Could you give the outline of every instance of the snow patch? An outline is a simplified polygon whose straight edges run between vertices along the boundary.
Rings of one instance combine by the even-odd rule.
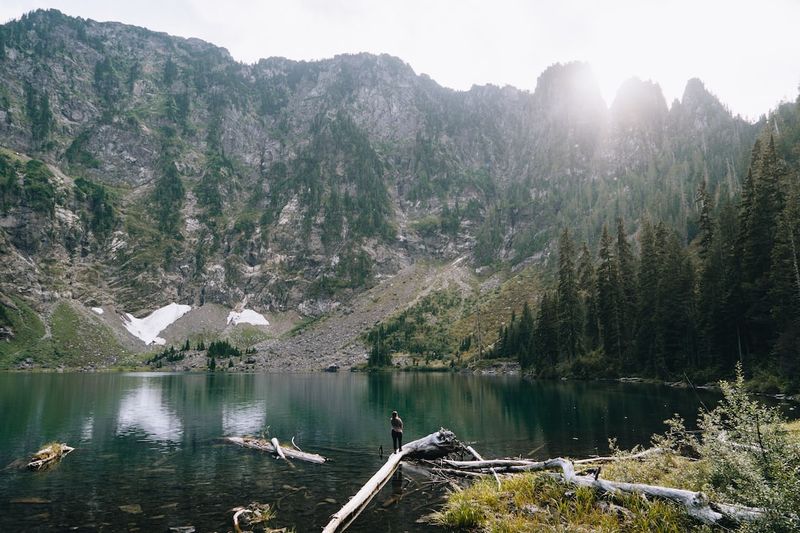
[[[235,325],[240,323],[247,324],[268,326],[270,324],[265,317],[253,310],[245,309],[239,312],[235,311],[230,312],[227,318],[227,324]]]
[[[158,334],[185,314],[191,310],[191,306],[172,303],[155,311],[146,317],[139,319],[130,314],[126,313],[123,317],[122,321],[125,328],[133,335],[148,344],[154,344],[163,345],[166,343],[165,339],[158,337]]]
[[[103,315],[104,311],[102,308],[98,307],[92,307],[91,310],[97,314],[99,315]]]

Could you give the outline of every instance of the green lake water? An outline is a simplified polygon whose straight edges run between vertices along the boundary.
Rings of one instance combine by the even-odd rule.
[[[606,453],[608,437],[616,437],[623,448],[647,443],[651,434],[664,430],[663,420],[676,413],[693,422],[701,401],[712,406],[717,394],[642,384],[559,381],[526,382],[515,376],[479,376],[448,374],[189,374],[111,373],[107,374],[0,374],[0,531],[168,531],[170,527],[193,525],[198,532],[231,530],[229,509],[255,501],[277,505],[276,526],[294,526],[298,532],[319,531],[329,518],[383,463],[378,447],[391,448],[389,417],[394,408],[404,420],[406,442],[446,426],[487,457],[523,455],[538,458]],[[442,491],[427,484],[423,473],[407,466],[388,484],[348,531],[373,532],[436,531],[415,521],[436,508],[441,501]],[[269,456],[220,441],[223,436],[267,433],[287,442],[292,436],[303,450],[319,453],[333,460],[327,464],[283,463]],[[46,472],[31,472],[19,467],[20,461],[52,439],[77,447],[62,463]]]

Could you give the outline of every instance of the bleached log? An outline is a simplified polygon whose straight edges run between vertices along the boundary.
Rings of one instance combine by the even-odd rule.
[[[560,479],[567,484],[589,487],[607,493],[634,493],[675,502],[683,506],[690,516],[705,524],[712,525],[738,524],[755,520],[764,516],[765,510],[737,505],[711,502],[704,493],[668,487],[636,483],[628,483],[597,479],[592,475],[576,475],[572,461],[561,458],[537,462],[531,462],[511,460],[477,461],[443,461],[448,465],[473,471],[485,471],[492,467],[514,472],[529,471],[561,470]]]
[[[480,461],[484,460],[482,456],[471,446],[466,446],[466,450],[471,453],[476,460]],[[490,471],[494,477],[496,481],[499,491],[501,488],[501,482],[499,476],[494,468],[490,468]]]
[[[435,473],[439,473],[445,475],[452,475],[462,477],[484,477],[488,475],[482,472],[440,467],[432,467],[431,472]]]
[[[284,452],[277,439],[277,438],[273,437],[270,442],[271,442],[275,450],[275,452],[278,456],[284,460],[287,460],[286,456]]]
[[[247,512],[247,508],[240,507],[235,509],[235,512],[233,516],[234,531],[237,533],[242,533],[242,530],[239,524],[239,518],[242,514]]]
[[[574,465],[601,462],[613,462],[621,460],[636,460],[643,459],[651,455],[660,454],[666,452],[662,448],[654,447],[642,451],[635,454],[627,455],[594,457],[573,461]]]
[[[536,465],[541,463],[525,460],[498,459],[499,460],[481,460],[467,461],[445,460],[443,462],[453,467],[469,470],[487,470],[491,468],[507,469],[513,467]]]
[[[226,440],[240,446],[274,454],[278,454],[272,443],[265,440],[249,437],[226,437]],[[327,459],[320,455],[312,453],[281,447],[281,450],[287,458],[320,464],[326,463]]]
[[[507,469],[511,467],[523,467],[529,465],[536,465],[540,462],[524,459],[506,459],[485,461],[474,454],[471,447],[465,448],[476,457],[477,461],[445,461],[454,466],[460,468],[490,468],[497,467]],[[639,460],[655,454],[664,453],[661,448],[651,448],[632,455],[611,456],[595,457],[573,461],[574,465],[595,463],[598,462],[612,462],[622,460]]]
[[[30,462],[27,465],[28,468],[34,470],[39,470],[61,459],[75,449],[63,443],[60,444],[52,444],[45,447],[36,452],[31,458]]]
[[[404,445],[400,451],[391,454],[386,462],[339,511],[332,515],[331,520],[323,529],[323,533],[334,533],[343,531],[351,524],[386,483],[404,458],[427,459],[436,459],[458,450],[461,446],[451,431],[442,428],[437,432]]]

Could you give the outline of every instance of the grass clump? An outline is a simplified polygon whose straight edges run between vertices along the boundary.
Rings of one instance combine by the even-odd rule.
[[[63,444],[58,442],[53,441],[44,445],[32,456],[32,460],[40,460],[47,459],[54,456],[58,457],[64,454],[65,450]]]
[[[546,531],[651,532],[694,532],[713,531],[706,527],[693,524],[680,506],[660,501],[647,501],[634,496],[608,497],[585,487],[574,489],[555,480],[545,473],[525,473],[503,479],[499,490],[494,479],[488,478],[480,480],[467,489],[451,493],[443,509],[432,516],[434,523],[450,528],[498,533],[516,533]]]
[[[236,508],[233,510],[238,516],[239,525],[234,528],[238,531],[242,531],[256,533],[294,533],[294,528],[273,528],[270,524],[276,517],[277,515],[272,505],[253,502],[249,506]],[[245,527],[244,531],[241,527]]]

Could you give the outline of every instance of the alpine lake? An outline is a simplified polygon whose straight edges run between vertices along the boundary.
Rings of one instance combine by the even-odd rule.
[[[169,531],[172,527],[193,526],[197,532],[232,531],[232,508],[258,502],[271,504],[277,512],[272,527],[291,526],[299,533],[320,531],[330,518],[384,462],[391,449],[389,416],[396,409],[404,421],[406,443],[446,426],[488,458],[518,456],[540,459],[562,456],[581,457],[608,452],[608,438],[615,438],[622,449],[648,444],[651,434],[664,431],[663,421],[677,413],[693,426],[700,405],[714,406],[718,393],[634,383],[561,381],[526,381],[517,376],[481,376],[446,373],[340,373],[303,374],[153,373],[47,374],[5,373],[0,375],[0,531]],[[358,532],[439,531],[420,519],[438,508],[446,491],[442,485],[429,483],[424,471],[407,464],[399,470],[347,531]],[[302,450],[321,454],[331,461],[321,465],[294,461],[289,464],[270,455],[227,443],[222,437],[245,435],[277,437],[282,443],[293,439]],[[33,472],[23,468],[29,456],[49,441],[64,442],[77,449],[47,471]]]

